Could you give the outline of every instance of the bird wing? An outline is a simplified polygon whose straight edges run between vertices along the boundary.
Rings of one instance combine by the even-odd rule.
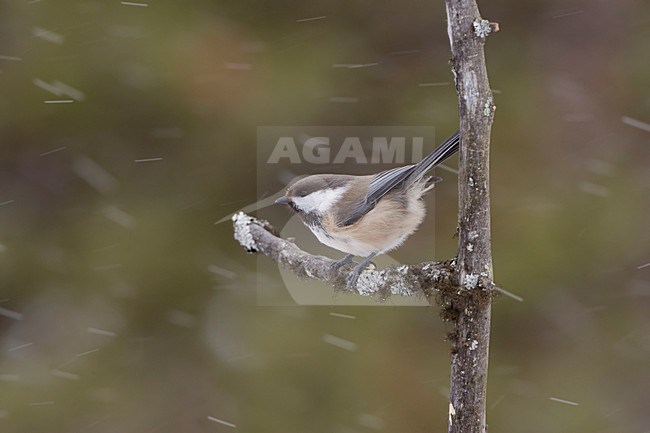
[[[346,226],[353,224],[362,218],[366,214],[373,209],[378,201],[389,192],[405,180],[412,172],[415,166],[411,165],[394,168],[376,174],[369,183],[367,195],[351,210],[353,211],[348,214],[346,219],[340,222],[341,225]]]
[[[378,201],[394,189],[406,183],[412,183],[422,178],[425,173],[446,159],[458,150],[459,144],[459,132],[457,131],[430,154],[419,163],[390,169],[376,174],[369,183],[367,194],[341,223],[344,226],[348,226],[358,221],[367,213],[374,208]]]

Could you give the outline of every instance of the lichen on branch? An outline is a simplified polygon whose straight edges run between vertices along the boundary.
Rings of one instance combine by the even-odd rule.
[[[454,285],[455,260],[439,262],[425,262],[417,264],[393,266],[382,269],[370,268],[362,272],[355,288],[346,287],[346,277],[353,268],[353,264],[343,266],[338,269],[333,268],[334,261],[326,257],[307,253],[290,241],[280,237],[274,228],[266,221],[254,218],[242,212],[238,212],[232,217],[235,238],[248,253],[261,253],[269,257],[301,278],[309,278],[325,281],[339,291],[366,296],[377,296],[383,301],[392,295],[403,296],[424,296],[431,300],[437,291]]]

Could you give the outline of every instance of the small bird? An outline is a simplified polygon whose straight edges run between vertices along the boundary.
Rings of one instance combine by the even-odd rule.
[[[353,256],[365,257],[347,277],[347,286],[354,289],[361,273],[376,255],[388,252],[402,245],[409,236],[414,233],[425,217],[425,207],[422,197],[441,179],[425,176],[427,172],[458,151],[460,138],[458,130],[419,163],[386,170],[374,175],[359,176],[336,174],[317,174],[306,177],[289,186],[284,196],[277,199],[275,203],[290,206],[321,243],[348,254],[333,264],[334,270],[353,262]]]

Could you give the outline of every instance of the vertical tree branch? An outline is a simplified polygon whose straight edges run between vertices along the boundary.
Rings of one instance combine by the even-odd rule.
[[[446,0],[448,27],[453,63],[453,70],[459,101],[461,139],[459,175],[459,238],[458,265],[459,291],[444,301],[453,323],[454,328],[451,334],[452,354],[449,418],[449,433],[486,433],[485,408],[489,345],[491,298],[493,282],[490,232],[489,155],[490,132],[495,108],[488,80],[484,54],[485,39],[490,32],[498,30],[498,26],[482,19],[475,0]]]

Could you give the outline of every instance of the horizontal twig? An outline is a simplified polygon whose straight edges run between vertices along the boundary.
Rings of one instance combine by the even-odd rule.
[[[233,215],[234,238],[250,253],[261,253],[271,258],[300,277],[324,281],[341,291],[366,296],[378,295],[382,301],[391,295],[412,296],[422,295],[429,298],[438,291],[452,286],[455,260],[440,262],[426,262],[418,264],[393,266],[382,269],[369,268],[362,272],[355,288],[346,287],[346,277],[353,268],[352,264],[336,269],[332,267],[334,261],[326,257],[307,253],[290,241],[279,237],[276,231],[268,222],[254,218],[242,212]]]

